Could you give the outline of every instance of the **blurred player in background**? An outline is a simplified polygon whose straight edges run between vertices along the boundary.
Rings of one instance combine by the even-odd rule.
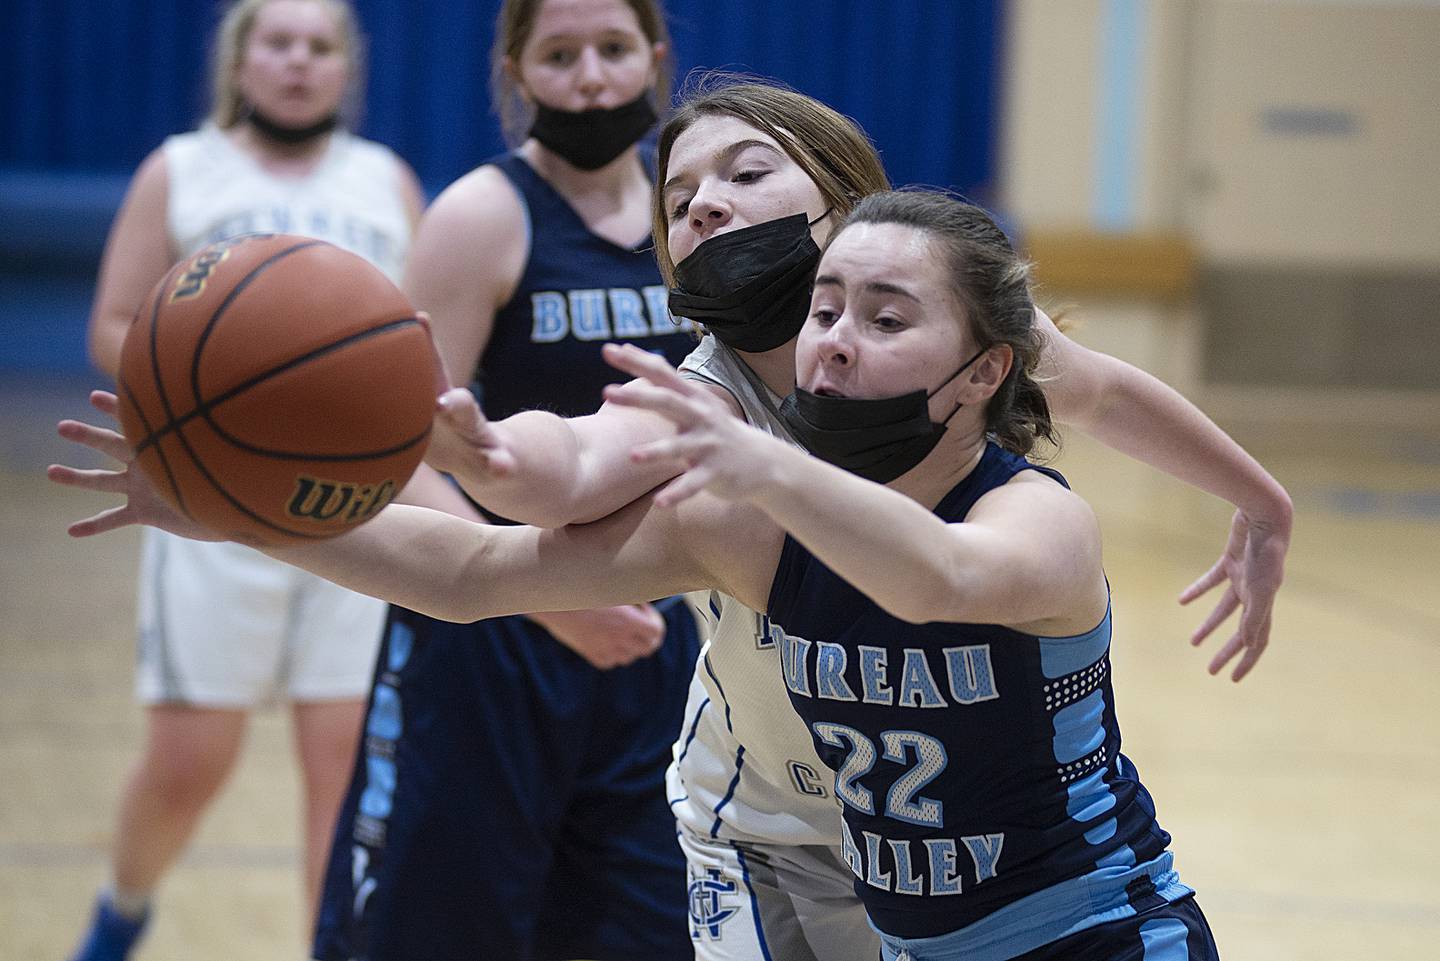
[[[145,928],[154,891],[236,762],[251,709],[277,698],[291,704],[304,798],[304,880],[307,912],[313,912],[330,834],[352,760],[384,606],[235,544],[199,544],[147,530],[140,571],[138,696],[146,706],[147,743],[122,795],[108,884],[98,897],[93,919],[74,960],[124,959]],[[357,107],[361,37],[349,0],[242,0],[226,10],[214,41],[212,112],[199,130],[170,138],[140,165],[107,240],[90,327],[90,349],[96,365],[114,377],[126,331],[145,296],[173,262],[216,240],[249,232],[287,232],[321,238],[368,258],[397,282],[424,201],[412,170],[388,149],[346,132],[343,118]]]

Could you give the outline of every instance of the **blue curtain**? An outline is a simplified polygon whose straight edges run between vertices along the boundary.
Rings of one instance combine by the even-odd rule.
[[[837,107],[860,122],[877,143],[896,182],[953,186],[983,198],[993,175],[1002,0],[668,0],[679,78],[695,67],[723,67],[776,77]],[[128,172],[168,134],[193,127],[206,106],[206,59],[220,4],[204,0],[4,0],[0,5],[0,166],[31,171]],[[357,6],[370,42],[367,108],[361,131],[394,147],[415,166],[430,189],[441,187],[502,147],[488,100],[488,59],[497,0],[358,0]]]

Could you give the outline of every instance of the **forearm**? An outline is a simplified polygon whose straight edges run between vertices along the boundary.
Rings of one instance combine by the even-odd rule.
[[[1079,425],[1087,433],[1108,446],[1230,502],[1245,513],[1252,523],[1285,533],[1290,530],[1292,510],[1289,494],[1257,461],[1197,407],[1172,388],[1147,373],[1127,364],[1114,379],[1103,404],[1097,405],[1087,423]]]
[[[338,537],[304,544],[263,549],[272,557],[308,571],[347,588],[443,620],[466,622],[506,612],[499,591],[482,591],[466,582],[472,572],[483,567],[483,560],[500,531],[427,508],[393,503],[370,521]],[[481,601],[495,602],[482,609]]]
[[[574,523],[588,523],[617,511],[668,478],[670,472],[631,462],[629,448],[666,428],[649,418],[639,422],[635,416],[618,417],[601,414],[567,419],[541,411],[527,411],[491,425],[515,459],[515,468],[501,477],[487,471],[472,475],[457,470],[455,477],[470,496],[495,514],[541,527],[560,527]]]
[[[895,616],[917,623],[938,619],[964,605],[964,570],[953,562],[949,525],[908,496],[857,477],[787,446],[776,444],[772,480],[764,485],[752,501],[832,570]],[[848,516],[844,522],[837,518],[836,505],[844,504]]]

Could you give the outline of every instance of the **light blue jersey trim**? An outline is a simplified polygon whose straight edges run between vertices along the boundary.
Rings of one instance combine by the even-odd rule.
[[[1135,915],[1125,888],[1140,877],[1150,877],[1158,895],[1171,903],[1194,892],[1180,881],[1173,867],[1173,855],[1168,851],[1151,861],[1135,867],[1104,867],[1083,876],[1065,881],[1009,904],[969,926],[947,934],[926,938],[903,938],[880,932],[883,961],[897,961],[904,954],[908,961],[1004,961],[1089,928]]]
[[[1174,918],[1165,918],[1148,921],[1141,925],[1139,932],[1142,941],[1143,961],[1187,961],[1189,954],[1187,942],[1188,938],[1188,930],[1183,922]]]

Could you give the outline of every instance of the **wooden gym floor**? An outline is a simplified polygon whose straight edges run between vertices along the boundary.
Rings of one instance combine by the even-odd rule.
[[[1176,607],[1173,596],[1212,561],[1224,541],[1227,507],[1076,438],[1057,462],[1101,513],[1116,610],[1116,683],[1127,750],[1155,796],[1183,877],[1196,888],[1225,958],[1273,961],[1440,958],[1440,697],[1440,437],[1371,444],[1364,456],[1326,450],[1291,431],[1248,442],[1296,498],[1297,525],[1270,650],[1255,674],[1240,686],[1204,674],[1209,649],[1191,650],[1185,639],[1204,611]],[[85,923],[96,886],[103,882],[117,796],[141,737],[141,713],[131,698],[133,579],[138,538],[130,531],[81,544],[65,537],[63,523],[98,509],[103,499],[51,488],[39,473],[44,462],[71,455],[49,436],[55,418],[84,411],[83,384],[27,381],[0,380],[0,760],[0,959],[64,959]],[[298,785],[283,712],[256,717],[242,763],[181,863],[162,886],[152,928],[138,959],[261,961],[306,957],[297,874]]]

